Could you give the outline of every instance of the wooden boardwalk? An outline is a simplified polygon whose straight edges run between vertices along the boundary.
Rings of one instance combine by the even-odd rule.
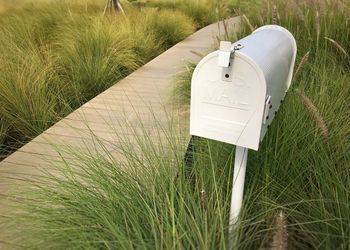
[[[67,161],[75,161],[67,150],[61,150],[59,145],[81,151],[88,150],[93,151],[100,150],[102,154],[107,151],[113,154],[121,137],[116,135],[128,136],[129,128],[142,133],[148,133],[151,137],[157,122],[166,123],[169,118],[167,114],[170,94],[174,80],[174,76],[182,70],[187,62],[197,62],[201,59],[189,51],[194,51],[205,54],[212,46],[217,37],[225,32],[221,23],[210,25],[198,31],[151,61],[90,101],[63,119],[1,162],[0,163],[0,216],[6,216],[6,212],[10,209],[8,205],[11,201],[11,192],[22,186],[31,178],[41,174],[43,169],[50,169],[54,161],[59,161],[63,158]],[[230,29],[237,29],[239,21],[238,17],[227,20]],[[184,134],[188,134],[188,118],[184,118],[181,122],[184,126]],[[104,149],[97,145],[93,138],[97,138],[103,145]],[[2,239],[2,234],[0,229],[0,248],[7,239]],[[142,128],[134,127],[142,121]],[[115,152],[115,158],[119,153]]]

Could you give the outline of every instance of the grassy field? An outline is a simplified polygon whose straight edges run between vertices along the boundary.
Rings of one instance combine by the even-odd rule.
[[[142,156],[134,155],[130,144],[120,145],[120,149],[127,158],[127,162],[119,162],[112,158],[91,153],[84,155],[72,152],[81,160],[78,166],[65,165],[60,171],[66,178],[47,178],[27,192],[30,200],[18,205],[26,211],[9,222],[9,228],[16,228],[18,237],[14,248],[101,249],[228,249],[228,238],[233,238],[237,249],[350,249],[350,176],[349,172],[350,160],[350,60],[349,56],[350,14],[349,3],[341,1],[300,1],[253,2],[239,1],[231,2],[221,1],[220,13],[237,13],[243,16],[243,29],[239,37],[243,37],[260,25],[276,23],[289,29],[297,39],[298,53],[292,87],[265,138],[258,152],[249,152],[244,204],[238,228],[232,235],[228,235],[228,219],[234,147],[226,144],[205,140],[198,141],[195,146],[194,165],[190,170],[183,162],[184,149],[176,132],[169,134],[165,144],[173,149],[170,153],[162,146],[156,146],[149,138],[135,135],[142,152]],[[161,11],[178,11],[188,19],[189,13],[203,13],[208,6],[206,1],[154,1],[151,6],[160,6]],[[182,74],[176,93],[184,104],[189,101],[190,76],[194,66],[189,66],[186,73]],[[211,21],[209,13],[206,20],[196,17],[191,27]],[[85,36],[69,37],[63,37],[72,43]],[[52,79],[71,76],[67,74],[50,75]],[[71,67],[58,67],[63,72],[71,72]],[[70,48],[56,48],[64,51],[69,54]],[[21,222],[21,229],[13,227]],[[4,130],[8,126],[4,120]],[[74,94],[80,96],[80,90]],[[274,248],[277,244],[283,248]]]
[[[85,102],[98,94],[163,51],[189,35],[198,27],[192,18],[176,10],[159,10],[148,8],[140,9],[130,4],[124,5],[127,13],[126,19],[122,14],[102,16],[104,4],[102,1],[78,1],[66,2],[50,1],[2,2],[3,12],[0,16],[0,81],[0,153],[5,155],[42,132],[51,125]]]

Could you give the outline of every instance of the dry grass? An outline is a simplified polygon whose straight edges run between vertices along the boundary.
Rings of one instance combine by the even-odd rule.
[[[324,119],[315,105],[306,95],[304,92],[297,90],[296,91],[302,102],[305,107],[309,112],[309,113],[315,122],[315,123],[320,130],[323,135],[323,136],[327,137],[329,133],[328,128]]]
[[[320,35],[321,29],[320,25],[321,26],[320,16],[318,11],[316,11],[315,22],[316,31],[316,35],[317,43],[318,43]]]
[[[276,215],[274,223],[274,231],[271,245],[269,249],[274,250],[288,250],[288,231],[287,220],[283,211],[281,211]]]
[[[334,47],[346,56],[348,57],[349,55],[345,49],[337,42],[333,39],[326,37],[324,38],[329,41]]]
[[[310,51],[309,51],[305,53],[303,57],[302,57],[300,62],[296,70],[295,69],[294,77],[297,77],[300,71],[304,66],[307,62],[309,58]]]
[[[272,24],[277,25],[278,23],[278,14],[276,5],[273,6],[272,15]]]
[[[250,22],[246,15],[243,14],[242,17],[250,29],[250,30],[252,33],[255,29]]]

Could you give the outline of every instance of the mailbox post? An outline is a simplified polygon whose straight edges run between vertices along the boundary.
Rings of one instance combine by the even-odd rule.
[[[260,143],[263,139],[267,130],[279,108],[291,83],[297,49],[296,43],[292,34],[284,28],[276,25],[269,25],[258,28],[250,35],[234,43],[224,41],[220,43],[220,49],[209,54],[200,61],[195,70],[192,77],[191,88],[190,131],[191,135],[220,141],[236,145],[230,216],[230,229],[232,230],[238,218],[242,204],[248,149],[258,150]]]

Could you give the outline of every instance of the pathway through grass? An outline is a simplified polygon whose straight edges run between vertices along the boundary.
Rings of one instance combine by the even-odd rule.
[[[277,215],[284,214],[283,225],[287,229],[288,237],[281,237],[281,244],[288,244],[290,249],[349,249],[350,245],[350,177],[349,173],[350,159],[350,116],[349,99],[350,95],[349,50],[349,6],[341,1],[301,1],[298,5],[294,1],[284,2],[251,4],[242,0],[236,6],[240,14],[244,14],[245,28],[241,36],[248,34],[254,27],[275,22],[289,29],[295,35],[298,45],[298,55],[293,85],[262,144],[258,152],[250,152],[248,163],[244,205],[239,229],[233,235],[239,249],[271,248],[272,240],[281,227],[276,222]],[[35,199],[35,206],[31,201],[23,203],[26,213],[19,220],[27,225],[20,230],[18,243],[27,247],[67,248],[166,249],[225,249],[229,238],[227,234],[232,164],[233,147],[225,144],[203,140],[196,145],[194,166],[190,172],[184,165],[182,160],[184,148],[173,146],[171,151],[164,151],[164,147],[155,147],[146,139],[138,137],[143,149],[141,156],[135,155],[129,147],[124,147],[124,154],[127,158],[126,164],[96,154],[80,155],[81,162],[76,166],[66,165],[62,172],[67,179],[44,179],[45,189],[41,184],[29,197]],[[176,132],[167,139],[168,145],[177,145],[178,136]],[[189,96],[185,88],[183,94]]]

